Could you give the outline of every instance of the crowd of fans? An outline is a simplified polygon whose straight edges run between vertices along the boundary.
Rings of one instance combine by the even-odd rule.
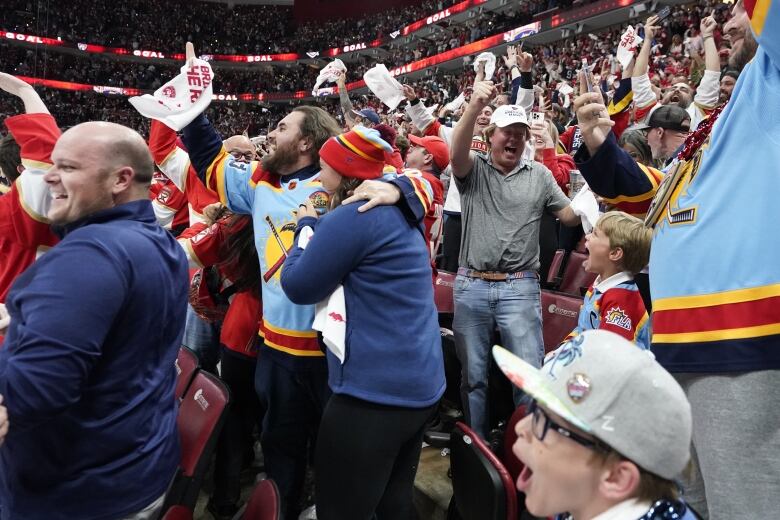
[[[63,54],[55,50],[33,49],[0,42],[0,69],[13,74],[96,85],[136,88],[152,92],[178,72],[178,67],[157,63],[120,61],[107,56]],[[701,3],[675,8],[656,39],[651,65],[651,79],[658,87],[667,86],[677,76],[689,77],[695,84],[701,76],[703,61],[697,27],[703,14],[711,12],[722,25],[729,11],[709,0]],[[615,55],[618,39],[624,27],[614,27],[595,34],[581,35],[547,45],[527,48],[534,56],[534,74],[537,85],[546,89],[550,102],[555,88],[563,81],[572,82],[583,57],[596,64],[605,77],[617,74],[617,63],[604,58]],[[303,64],[286,67],[257,66],[249,70],[221,67],[215,63],[215,93],[288,92],[311,89],[319,70]],[[90,92],[70,92],[43,88],[47,101],[66,126],[83,120],[111,120],[144,130],[146,125],[124,98]],[[264,134],[284,112],[283,108],[233,102],[213,103],[211,108],[222,131],[238,134],[249,128],[250,135]],[[426,104],[442,106],[455,98],[473,82],[474,73],[467,56],[465,71],[456,73],[431,68],[423,78],[409,82]],[[358,80],[365,71],[376,64],[376,58],[361,57],[359,61],[348,65],[347,80]],[[495,80],[503,92],[510,89],[509,70],[498,60]],[[358,106],[373,107],[381,113],[384,109],[374,97],[363,95],[354,97]],[[317,103],[337,117],[339,110],[334,98],[319,98]],[[401,62],[385,64],[390,67],[424,55],[413,45]],[[715,33],[723,64],[728,57],[728,50],[721,34]],[[431,52],[436,52],[466,42],[449,40],[436,45]]]
[[[296,24],[291,7],[238,5],[231,8],[219,3],[205,2],[173,2],[132,0],[113,7],[110,18],[104,17],[99,3],[92,0],[79,0],[66,6],[38,0],[12,0],[4,8],[3,30],[115,47],[180,53],[186,41],[201,41],[200,53],[209,54],[273,54],[291,52],[323,51],[343,45],[387,38],[389,34],[458,2],[454,0],[428,0],[403,9],[387,11],[361,18],[343,18],[329,21],[326,25],[318,21]],[[510,10],[501,14],[488,13],[464,25],[443,22],[448,36],[435,42],[421,43],[415,53],[424,57],[456,44],[461,45],[519,24],[529,23],[535,14],[554,8],[564,10],[573,6],[571,1],[560,2],[537,0],[523,0]],[[576,5],[582,5],[593,0],[580,0]]]
[[[70,512],[95,506],[103,516],[144,517],[161,513],[177,461],[175,408],[170,400],[146,398],[121,420],[163,425],[147,437],[123,425],[110,442],[82,448],[87,459],[108,450],[151,453],[161,470],[143,488],[95,505],[82,499],[97,490],[112,494],[117,471],[136,477],[143,471],[103,461],[90,485],[70,487],[82,461],[67,461],[52,470],[58,482],[41,501],[31,464],[46,457],[40,446],[61,446],[55,429],[39,426],[56,420],[92,439],[104,435],[90,409],[117,406],[111,391],[89,392],[63,381],[71,368],[82,381],[118,392],[126,379],[158,397],[172,392],[168,368],[181,341],[200,357],[201,369],[217,374],[229,386],[232,401],[218,445],[209,511],[218,520],[238,511],[241,472],[254,461],[254,431],[260,419],[265,471],[278,484],[284,519],[299,518],[307,466],[314,466],[317,507],[311,518],[413,517],[412,490],[423,436],[448,384],[461,387],[455,402],[475,435],[487,440],[504,421],[488,374],[492,358],[515,385],[513,405],[529,414],[517,423],[513,453],[525,467],[515,478],[529,514],[542,517],[649,519],[736,518],[749,511],[773,512],[777,463],[776,376],[780,361],[764,328],[779,326],[770,306],[780,281],[767,263],[777,249],[766,241],[777,211],[766,191],[779,156],[773,142],[778,103],[754,101],[755,89],[778,86],[777,12],[704,0],[672,9],[668,17],[631,20],[643,40],[626,66],[616,59],[625,24],[535,47],[510,46],[497,58],[493,82],[466,56],[458,69],[431,68],[419,79],[404,82],[399,108],[388,111],[380,92],[315,98],[303,103],[276,104],[213,100],[206,110],[160,97],[150,106],[131,105],[125,96],[30,87],[8,74],[0,74],[0,114],[23,151],[10,169],[11,135],[2,138],[2,172],[19,180],[0,199],[8,221],[0,248],[14,258],[0,273],[14,272],[22,284],[1,276],[0,333],[1,394],[9,398],[8,413],[0,400],[0,431],[14,451],[0,463],[25,476],[15,489],[0,482],[0,513],[34,516],[57,503]],[[150,48],[154,43],[213,52],[243,52],[230,45],[261,34],[277,40],[255,48],[330,44],[347,32],[359,40],[379,37],[444,4],[430,0],[407,12],[296,26],[287,8],[268,8],[262,23],[241,33],[258,8],[238,7],[219,31],[210,32],[216,6],[197,4],[176,20],[171,5],[128,1],[112,17],[60,13],[60,8],[19,2],[12,17],[16,29],[34,9],[50,17],[41,32],[75,40],[94,30],[105,44]],[[153,91],[179,74],[178,67],[29,49],[0,42],[0,69],[19,75]],[[548,272],[545,255],[558,248],[579,253],[590,281],[565,296],[582,302],[575,328],[551,346],[543,335],[540,280]],[[528,1],[506,14],[488,14],[397,51],[394,59],[405,62],[436,54],[531,19],[535,13],[572,3]],[[279,92],[310,89],[318,70],[304,65],[234,69],[215,65],[215,92]],[[452,349],[443,349],[433,291],[453,275]],[[51,307],[51,286],[72,296],[84,288],[83,309],[67,304],[71,322],[37,327]],[[126,344],[142,343],[137,324],[178,334],[157,336],[133,358],[145,364],[124,375],[125,364],[107,362]],[[357,80],[375,61],[361,56],[336,83]],[[166,38],[134,41],[166,20],[175,19]],[[187,262],[200,270],[191,280],[186,319],[183,292]],[[206,66],[176,78],[190,86],[202,80]],[[724,304],[759,307],[753,312],[722,314]],[[462,366],[458,383],[444,376],[447,364]],[[41,389],[21,400],[13,382]],[[739,466],[760,454],[761,469]],[[101,309],[99,286],[113,287]],[[682,254],[700,273],[680,268]],[[745,164],[741,176],[731,175],[736,160]],[[76,254],[95,270],[84,274]],[[35,240],[13,242],[33,229]],[[744,216],[751,231],[737,236]],[[496,333],[507,350],[492,347]],[[714,262],[715,247],[728,261]]]
[[[43,48],[32,49],[0,42],[0,69],[20,75],[99,85],[155,90],[178,68],[158,62],[131,62],[93,54],[67,54]],[[365,71],[380,62],[391,68],[437,54],[522,23],[530,14],[524,9],[543,9],[543,4],[523,5],[513,14],[490,13],[463,24],[455,24],[439,38],[427,39],[393,50],[393,59],[384,61],[375,57],[361,56],[348,64],[349,81],[359,80]],[[668,77],[693,75],[694,83],[703,67],[700,39],[695,28],[703,12],[711,11],[708,3],[675,8],[671,17],[666,21],[653,54],[653,69],[663,81]],[[535,74],[544,88],[563,79],[570,81],[581,65],[581,59],[586,56],[591,63],[615,55],[617,38],[624,27],[615,27],[596,34],[582,35],[549,45],[535,48]],[[216,74],[215,90],[223,94],[309,91],[319,71],[313,66],[304,64],[280,66],[256,65],[245,68],[224,67],[213,63]],[[462,89],[445,79],[446,88],[441,88],[442,81],[433,81],[434,93],[448,91],[451,99]],[[716,19],[722,24],[726,9],[720,8],[715,11]],[[500,70],[501,79],[506,80],[506,70]],[[717,44],[722,47],[722,38],[718,33]],[[724,61],[728,51],[724,50]]]

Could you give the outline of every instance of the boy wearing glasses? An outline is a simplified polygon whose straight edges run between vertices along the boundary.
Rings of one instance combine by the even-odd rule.
[[[529,414],[516,425],[517,440],[512,450],[525,466],[517,481],[517,488],[526,495],[525,505],[531,514],[541,517],[559,515],[563,518],[577,520],[692,520],[698,517],[679,498],[679,487],[673,482],[688,464],[692,425],[690,406],[681,387],[654,359],[652,355],[613,333],[601,330],[589,330],[565,343],[542,369],[537,369],[500,347],[492,348],[496,362],[509,379],[533,399]]]

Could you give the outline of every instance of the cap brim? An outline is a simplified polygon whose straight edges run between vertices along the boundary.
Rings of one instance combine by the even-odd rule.
[[[406,136],[410,142],[416,145],[424,147],[422,139],[423,138],[410,134]]]
[[[526,121],[511,121],[507,122],[496,122],[491,124],[495,124],[498,128],[504,128],[510,126],[514,124],[520,124],[525,125],[525,126],[530,128],[530,124]]]
[[[502,347],[495,345],[492,350],[494,359],[499,367],[511,382],[546,408],[564,419],[576,427],[589,433],[593,430],[575,415],[565,404],[561,399],[557,397],[546,382],[546,378],[539,369],[534,367]]]

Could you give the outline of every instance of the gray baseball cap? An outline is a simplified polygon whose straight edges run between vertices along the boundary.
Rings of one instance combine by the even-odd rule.
[[[692,421],[690,405],[683,390],[672,376],[656,362],[652,353],[611,332],[599,330],[588,330],[562,345],[553,358],[540,369],[532,366],[500,346],[493,347],[493,355],[498,365],[511,381],[543,406],[583,431],[596,437],[645,470],[668,480],[678,477],[689,461],[692,430]]]

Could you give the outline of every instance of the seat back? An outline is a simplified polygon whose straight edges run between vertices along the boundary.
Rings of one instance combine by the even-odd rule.
[[[561,249],[557,249],[554,253],[552,258],[546,280],[547,284],[553,287],[557,287],[561,280],[561,272],[565,255],[565,250]]]
[[[181,401],[194,376],[199,367],[199,360],[195,352],[185,346],[181,346],[175,363],[177,375],[175,390],[175,396]]]
[[[266,479],[259,482],[254,489],[244,510],[237,517],[241,520],[280,520],[280,500],[278,488],[273,480]]]
[[[435,288],[434,297],[436,306],[439,314],[450,314],[454,313],[454,301],[453,296],[455,275],[456,274],[444,271],[438,271],[435,283]]]
[[[166,513],[162,516],[161,520],[193,520],[193,512],[188,508],[184,506],[180,505],[175,505],[166,511]]]
[[[504,435],[502,462],[506,468],[513,482],[515,483],[524,466],[522,462],[518,459],[512,450],[514,444],[518,437],[515,431],[516,424],[525,417],[528,413],[526,405],[521,404],[513,413],[508,421]]]
[[[542,290],[541,295],[541,301],[543,328],[543,340],[546,354],[556,348],[565,337],[576,327],[579,311],[582,304],[583,298],[551,291]]]
[[[463,423],[459,422],[454,427],[451,438],[451,465],[454,503],[458,513],[463,520],[517,520],[517,498],[512,479],[505,467],[473,430]]]
[[[587,258],[586,254],[575,251],[571,251],[570,255],[564,272],[559,290],[564,293],[578,296],[582,296],[587,289],[593,282],[597,275],[585,271],[583,265]]]
[[[200,487],[226,416],[227,407],[230,400],[228,388],[216,376],[198,369],[180,405],[177,420],[181,444],[181,460],[179,470],[173,482],[166,501],[167,506],[178,504],[194,509]]]

